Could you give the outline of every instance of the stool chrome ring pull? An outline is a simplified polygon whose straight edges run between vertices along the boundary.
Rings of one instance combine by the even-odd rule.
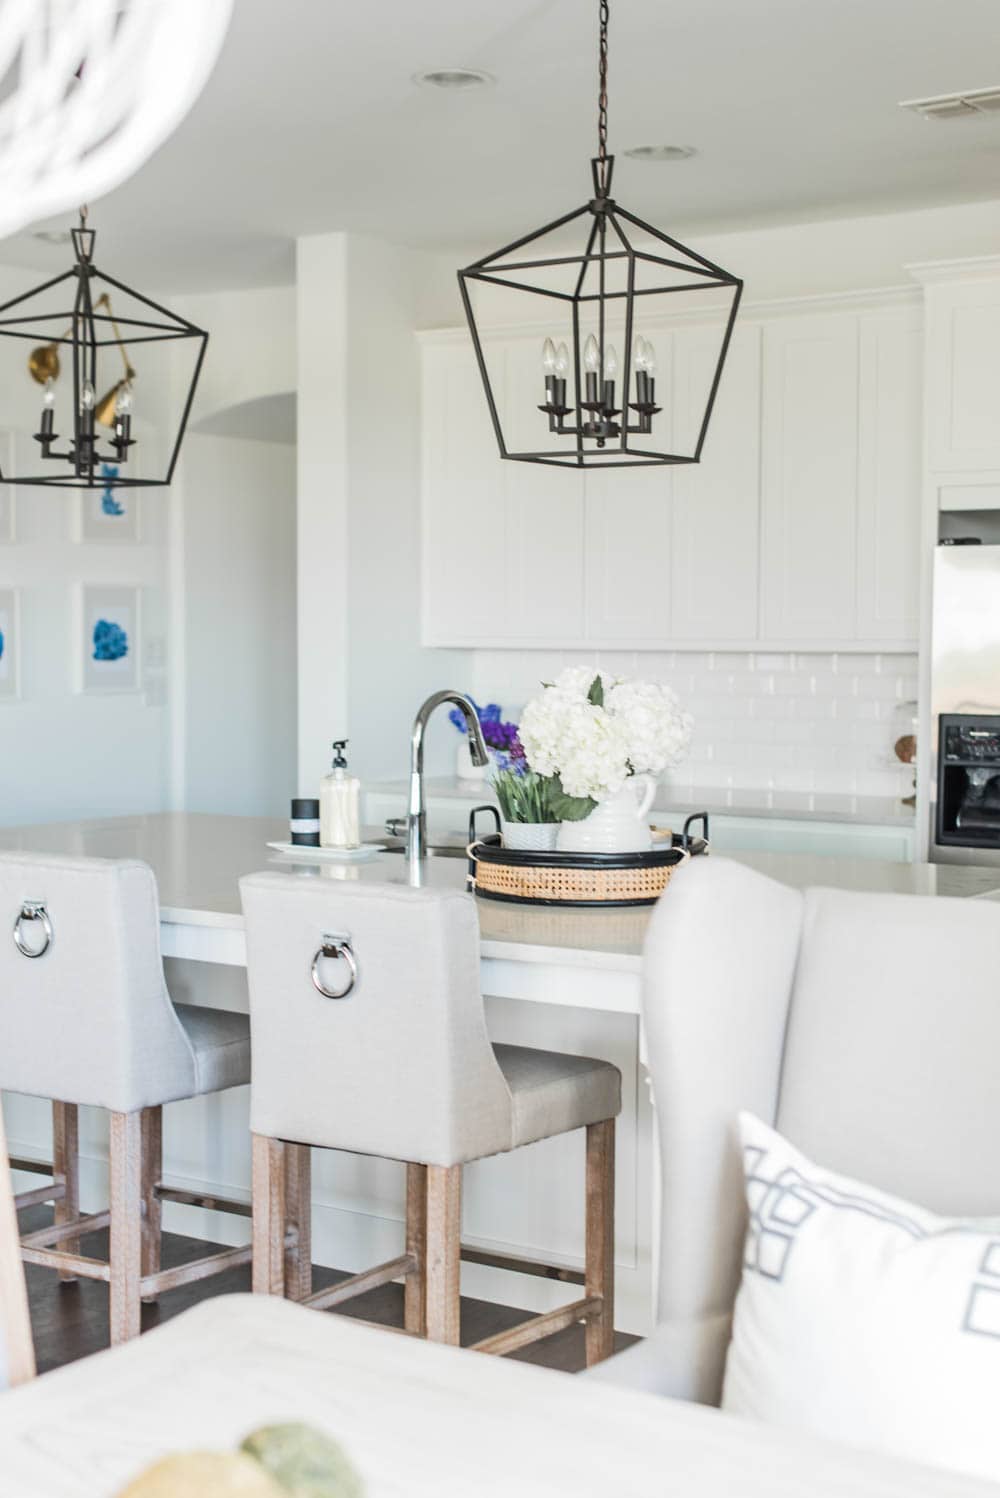
[[[49,949],[54,939],[53,927],[44,902],[38,901],[24,900],[13,927],[13,939],[18,951],[26,958],[33,959],[42,957]],[[44,940],[41,946],[31,946],[25,939],[25,934],[22,928],[24,923],[41,922]]]
[[[354,988],[358,977],[358,965],[348,936],[323,934],[321,946],[317,950],[313,958],[311,968],[311,980],[314,987],[319,994],[328,999],[338,1000],[347,998]],[[349,975],[346,986],[339,990],[332,990],[324,984],[319,974],[319,965],[322,960],[336,960],[341,959],[347,964]]]

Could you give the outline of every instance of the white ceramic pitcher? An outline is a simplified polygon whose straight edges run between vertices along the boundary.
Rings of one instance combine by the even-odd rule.
[[[651,846],[652,836],[646,819],[656,793],[656,782],[650,775],[638,775],[629,778],[618,793],[597,805],[589,816],[579,821],[565,821],[561,823],[556,847],[561,852],[600,853],[646,852]]]

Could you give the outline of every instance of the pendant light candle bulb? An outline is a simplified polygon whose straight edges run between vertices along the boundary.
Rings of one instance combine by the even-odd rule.
[[[645,348],[645,370],[651,377],[655,376],[657,367],[655,348],[650,342],[644,340]]]
[[[597,374],[600,364],[600,352],[596,338],[592,334],[587,337],[584,352],[584,363],[587,373]]]
[[[542,363],[544,374],[548,377],[557,374],[557,355],[555,346],[551,338],[546,338],[543,344],[542,357]]]
[[[132,386],[127,382],[122,384],[118,392],[115,403],[115,413],[117,417],[131,415],[133,404]]]
[[[609,345],[605,357],[605,378],[610,381],[614,381],[618,373],[618,358],[616,350],[613,345]]]
[[[570,367],[570,361],[568,349],[565,342],[560,342],[556,353],[555,372],[558,378],[564,379],[567,375]]]
[[[43,398],[43,408],[51,411],[54,406],[56,397],[54,381],[50,376],[45,383]]]
[[[94,409],[96,397],[93,383],[89,380],[85,380],[82,384],[80,398],[80,405],[81,411],[89,412]]]

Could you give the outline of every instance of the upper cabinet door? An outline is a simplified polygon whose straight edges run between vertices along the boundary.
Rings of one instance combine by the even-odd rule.
[[[927,325],[926,349],[929,439],[929,466],[936,471],[1000,470],[1000,278],[927,285],[926,291]]]
[[[506,609],[505,577],[506,525],[502,474],[508,465],[501,463],[471,344],[464,340],[422,347],[423,441],[422,520],[423,542],[423,644],[450,645],[489,639],[503,632]]]
[[[920,532],[922,473],[921,432],[922,390],[922,321],[918,308],[907,307],[863,314],[860,327],[860,432],[856,634],[861,640],[917,642],[919,630]]]
[[[763,441],[762,634],[767,641],[846,641],[855,637],[858,458],[858,319],[855,314],[837,313],[776,320],[764,331]]]
[[[700,464],[674,468],[669,632],[675,640],[728,641],[754,640],[758,626],[760,494],[760,326],[738,323],[723,373]],[[673,368],[673,404],[675,431],[686,432],[696,426],[705,403],[719,349],[719,335],[716,329],[690,327],[676,332]]]
[[[494,467],[502,471],[504,497],[506,609],[495,621],[495,635],[543,644],[580,641],[585,633],[584,584],[584,499],[582,474],[578,470],[522,461],[497,462],[494,455]],[[539,451],[572,449],[572,440],[549,437],[546,417],[537,408],[544,395],[538,337],[504,341],[505,373],[503,405],[510,449]]]
[[[588,640],[661,646],[670,636],[670,565],[672,518],[672,468],[655,466],[588,471],[585,480],[586,510],[586,615]],[[673,336],[657,330],[656,343],[660,365],[659,388],[672,380]],[[658,419],[658,439],[669,441],[671,412],[666,408]]]

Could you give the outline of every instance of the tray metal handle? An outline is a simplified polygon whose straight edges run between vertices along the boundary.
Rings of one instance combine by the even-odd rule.
[[[699,811],[688,816],[683,825],[682,836],[682,848],[689,849],[691,842],[691,835],[690,830],[693,824],[702,823],[702,836],[705,843],[709,843],[709,817],[707,811]]]

